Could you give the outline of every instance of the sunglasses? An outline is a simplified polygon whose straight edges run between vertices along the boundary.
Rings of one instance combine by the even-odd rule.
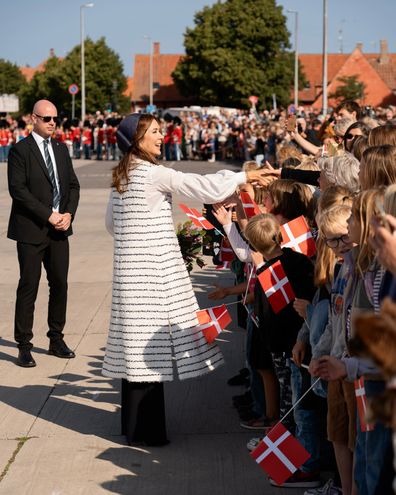
[[[43,122],[48,123],[49,123],[52,119],[54,123],[57,124],[59,123],[59,119],[56,115],[55,117],[51,116],[41,116],[37,114],[33,114],[37,117],[40,118]]]
[[[347,140],[350,140],[354,138],[355,136],[356,138],[356,136],[350,133],[347,134],[343,137]]]

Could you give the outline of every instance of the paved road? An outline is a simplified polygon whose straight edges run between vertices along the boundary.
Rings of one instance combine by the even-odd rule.
[[[226,366],[202,379],[167,384],[165,388],[170,443],[168,447],[141,449],[128,447],[119,431],[119,382],[101,376],[100,370],[106,341],[111,293],[112,240],[105,231],[103,219],[107,200],[112,162],[76,161],[75,167],[82,186],[81,202],[74,226],[75,234],[71,240],[71,264],[69,280],[68,324],[65,331],[67,343],[76,351],[76,359],[64,361],[47,355],[46,320],[47,289],[43,275],[37,302],[34,326],[34,353],[38,366],[32,369],[22,369],[14,365],[16,350],[13,341],[13,316],[18,270],[14,243],[5,236],[10,203],[6,187],[5,164],[0,164],[0,372],[1,379],[0,400],[0,495],[95,495],[104,493],[144,495],[204,495],[285,494],[286,490],[271,488],[264,474],[249,457],[245,445],[252,435],[240,428],[235,410],[231,406],[231,396],[244,390],[227,386],[226,379],[244,365],[244,333],[234,322],[219,341],[226,358]],[[201,307],[207,307],[206,291],[215,281],[226,284],[233,282],[229,272],[219,273],[209,266],[192,274],[192,279]],[[235,166],[197,162],[170,163],[176,169],[202,173]],[[185,219],[175,207],[175,222]],[[302,490],[293,490],[293,494],[300,495]]]

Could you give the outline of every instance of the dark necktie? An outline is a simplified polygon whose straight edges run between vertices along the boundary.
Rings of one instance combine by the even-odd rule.
[[[44,141],[44,148],[45,160],[48,172],[53,189],[53,208],[58,210],[60,201],[60,194],[56,183],[53,163],[47,146],[51,143],[49,139]]]

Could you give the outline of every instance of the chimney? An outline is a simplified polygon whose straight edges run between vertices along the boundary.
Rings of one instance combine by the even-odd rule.
[[[154,42],[153,45],[153,55],[159,55],[160,53],[160,42]]]
[[[55,53],[54,48],[51,48],[49,52],[49,56],[50,58],[55,57]]]
[[[358,42],[356,45],[356,49],[359,49],[362,53],[363,49],[363,44],[362,42]]]
[[[389,63],[388,46],[387,40],[380,40],[380,52],[379,63],[381,64],[385,64]]]

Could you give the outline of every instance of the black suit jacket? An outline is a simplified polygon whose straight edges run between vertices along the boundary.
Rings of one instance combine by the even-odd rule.
[[[35,244],[43,243],[49,235],[61,238],[72,234],[72,227],[64,232],[55,230],[48,220],[52,213],[53,189],[45,162],[37,145],[31,134],[11,148],[8,160],[8,185],[10,194],[13,199],[7,234],[9,238],[17,241]],[[79,198],[79,183],[73,169],[72,162],[69,156],[67,148],[64,144],[52,139],[52,145],[56,162],[61,196],[59,209],[60,213],[70,212],[73,220],[77,209]]]

